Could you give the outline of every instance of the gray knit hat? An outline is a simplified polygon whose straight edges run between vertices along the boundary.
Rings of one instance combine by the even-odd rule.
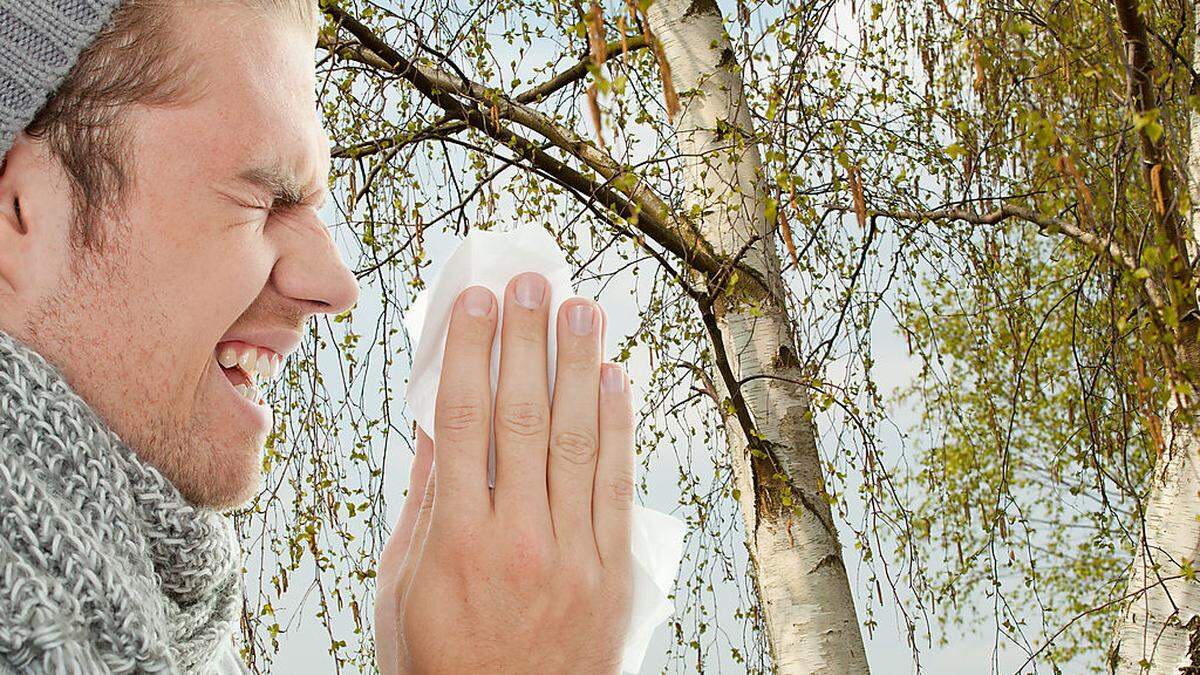
[[[98,35],[122,0],[0,0],[0,158],[6,154],[16,134],[24,129],[66,77],[82,52]]]

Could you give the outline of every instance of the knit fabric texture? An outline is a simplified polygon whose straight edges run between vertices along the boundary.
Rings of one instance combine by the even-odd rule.
[[[25,128],[65,78],[83,50],[93,42],[121,0],[0,0],[0,157],[7,153],[16,134]]]
[[[0,332],[0,659],[22,673],[211,673],[220,655],[229,651],[241,598],[236,542],[230,520],[217,511],[191,506],[169,480],[135,454],[67,384],[60,372],[27,346]]]

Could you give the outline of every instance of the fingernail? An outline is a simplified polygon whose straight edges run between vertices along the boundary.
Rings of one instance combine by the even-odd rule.
[[[528,309],[536,309],[541,306],[545,292],[545,283],[540,275],[533,273],[524,273],[518,277],[515,289],[515,298],[520,305]]]
[[[625,376],[622,368],[618,365],[609,363],[603,365],[601,376],[601,388],[604,393],[619,393],[625,391],[626,381]]]
[[[487,316],[490,312],[492,308],[493,298],[491,293],[483,287],[476,286],[467,289],[463,294],[463,301],[465,309],[469,315],[480,317]]]
[[[570,329],[576,336],[587,336],[593,331],[594,315],[593,306],[588,303],[580,303],[571,307],[567,313],[567,321]]]

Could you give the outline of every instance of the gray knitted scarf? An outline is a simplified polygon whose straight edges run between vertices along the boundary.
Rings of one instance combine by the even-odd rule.
[[[59,372],[32,350],[0,332],[0,661],[24,673],[205,673],[230,643],[241,594],[231,522],[216,511],[191,506],[161,473],[138,458],[66,383]]]

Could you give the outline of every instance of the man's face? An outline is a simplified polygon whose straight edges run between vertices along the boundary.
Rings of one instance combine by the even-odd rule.
[[[242,369],[221,367],[238,359],[251,370],[272,370],[299,342],[303,325],[313,314],[343,312],[357,300],[357,284],[341,261],[318,211],[325,197],[329,155],[314,97],[313,35],[283,19],[267,19],[243,9],[195,6],[181,9],[177,28],[199,75],[199,96],[186,105],[164,108],[136,106],[129,111],[131,184],[125,211],[99,223],[106,243],[99,255],[73,252],[68,245],[69,191],[63,170],[36,141],[28,153],[44,155],[45,181],[25,190],[20,209],[40,228],[58,227],[55,244],[37,246],[40,274],[22,290],[28,307],[20,326],[0,325],[42,353],[138,454],[164,472],[193,503],[223,508],[239,504],[258,491],[262,448],[271,424],[270,410],[240,394],[237,385],[247,381]],[[296,205],[280,199],[279,192],[295,192]]]

